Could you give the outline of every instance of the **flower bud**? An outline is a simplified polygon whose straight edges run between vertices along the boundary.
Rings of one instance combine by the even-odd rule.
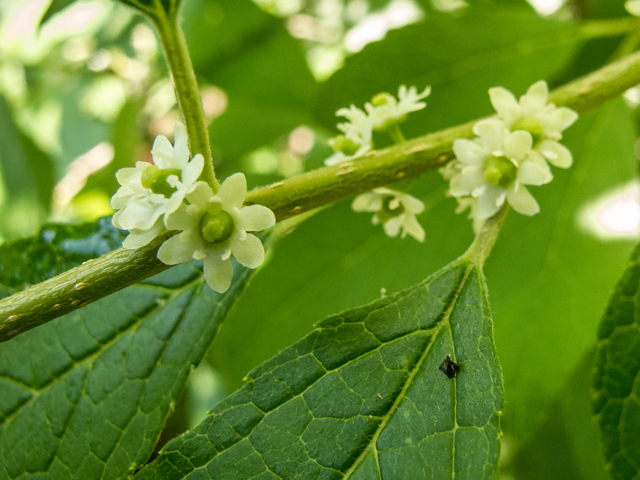
[[[219,207],[216,210],[210,211],[203,215],[200,221],[200,231],[202,236],[208,243],[215,244],[223,242],[230,237],[234,229],[234,223],[230,214]]]
[[[517,175],[517,166],[510,160],[503,156],[498,157],[494,156],[488,160],[484,172],[484,178],[490,185],[506,187],[514,181]]]
[[[141,185],[146,188],[149,188],[152,192],[164,195],[168,199],[177,189],[168,184],[167,177],[171,175],[176,175],[180,180],[182,171],[179,169],[174,169],[170,168],[166,169],[159,169],[156,165],[152,165],[144,170],[141,175]]]
[[[335,152],[341,152],[349,156],[353,155],[357,152],[360,147],[357,143],[352,140],[347,138],[343,135],[339,135],[332,139],[331,145]]]
[[[529,132],[532,136],[534,146],[538,144],[543,138],[544,132],[544,128],[538,119],[534,117],[526,117],[519,120],[511,127],[511,131],[524,130]]]
[[[385,105],[389,103],[389,99],[391,96],[389,93],[383,92],[374,96],[371,101],[372,105],[377,106]]]

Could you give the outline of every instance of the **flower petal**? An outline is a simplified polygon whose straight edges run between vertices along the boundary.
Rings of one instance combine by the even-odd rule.
[[[413,196],[408,194],[402,194],[398,196],[400,201],[408,212],[410,212],[415,215],[421,213],[424,209],[424,203],[420,200]]]
[[[336,152],[332,155],[323,161],[326,166],[332,166],[343,162],[350,159],[351,157],[346,156],[343,152]]]
[[[453,143],[453,151],[457,159],[464,165],[478,165],[484,160],[487,155],[487,153],[485,149],[475,141],[467,139],[456,139]]]
[[[549,170],[531,161],[525,161],[518,170],[517,180],[522,184],[531,185],[542,185],[550,182],[553,178]]]
[[[215,196],[219,198],[224,210],[230,210],[234,207],[241,208],[247,194],[247,190],[246,179],[243,173],[239,172],[228,177],[222,184]]]
[[[530,216],[537,214],[540,210],[539,206],[535,199],[524,186],[520,185],[517,189],[510,188],[507,193],[507,198],[510,205],[519,213]]]
[[[173,157],[181,167],[185,166],[189,160],[190,155],[188,147],[188,142],[187,133],[185,125],[180,122],[176,122],[174,129],[174,138]]]
[[[185,262],[193,258],[194,248],[194,241],[189,241],[185,242],[180,239],[181,235],[175,235],[163,243],[159,249],[156,257],[162,262],[168,265],[173,265]]]
[[[400,230],[401,224],[401,220],[399,215],[390,219],[382,225],[386,234],[386,235],[393,238],[397,236]]]
[[[118,219],[119,222],[123,229],[131,230],[135,228],[145,230],[150,228],[164,212],[164,206],[160,206],[152,205],[145,201],[137,201],[132,203],[123,209],[121,214]]]
[[[412,236],[420,242],[424,242],[425,237],[425,233],[423,228],[416,218],[416,216],[406,212],[403,216],[404,217],[402,223],[403,229],[402,238],[405,238],[407,234]]]
[[[565,107],[555,109],[549,114],[542,117],[541,120],[545,133],[558,133],[563,131],[574,123],[578,118],[577,112]]]
[[[560,168],[569,168],[572,164],[573,160],[571,151],[563,145],[557,142],[550,140],[544,140],[537,148],[548,161],[553,165]]]
[[[123,186],[128,186],[132,183],[136,184],[140,184],[141,171],[136,168],[120,168],[116,173],[116,178],[119,184]]]
[[[358,212],[376,212],[382,208],[382,196],[376,193],[367,192],[357,196],[352,203],[351,207],[353,211]]]
[[[491,102],[494,108],[498,113],[501,116],[506,120],[511,119],[519,115],[520,108],[516,98],[510,91],[502,87],[489,88],[489,94]]]
[[[546,81],[542,80],[533,84],[528,90],[526,94],[521,97],[520,102],[521,108],[522,106],[524,116],[531,116],[541,111],[547,103],[548,99],[548,87]]]
[[[183,203],[182,203],[174,211],[166,213],[164,219],[167,229],[172,230],[178,230],[183,231],[192,228],[196,228],[199,221],[199,214],[202,210],[198,208],[196,212],[190,214],[189,206]]]
[[[485,181],[481,168],[474,168],[473,170],[469,169],[467,172],[458,174],[451,179],[450,186],[450,193],[455,197],[469,195],[477,188],[483,185]]]
[[[271,227],[275,225],[275,215],[270,209],[261,205],[253,205],[242,208],[239,213],[239,223],[237,227],[246,231],[260,231]]]
[[[247,267],[251,268],[255,268],[262,264],[264,260],[264,248],[260,240],[254,234],[247,234],[245,241],[236,240],[232,241],[230,245],[232,253],[238,261],[238,262]]]
[[[477,211],[478,215],[477,218],[483,220],[492,217],[503,205],[506,197],[506,193],[504,189],[500,187],[490,186],[484,190],[483,194],[478,197],[478,206]]]
[[[173,157],[173,147],[168,139],[162,135],[158,135],[154,141],[151,152],[154,162],[159,168],[179,168]]]
[[[506,157],[520,162],[531,150],[533,142],[531,133],[524,130],[519,130],[508,134],[504,140],[503,152]]]
[[[501,149],[504,139],[505,131],[506,129],[503,122],[497,119],[485,119],[487,120],[482,120],[476,123],[473,128],[473,132],[480,137],[476,140],[489,152]]]
[[[205,182],[198,181],[194,184],[193,188],[190,192],[186,194],[186,198],[192,205],[196,205],[204,209],[211,201],[214,196],[213,192],[210,186]]]
[[[182,170],[182,182],[185,186],[189,186],[196,182],[201,174],[204,166],[204,160],[202,155],[198,154],[191,159]]]
[[[161,220],[158,220],[149,230],[140,230],[136,229],[132,230],[123,243],[123,247],[127,249],[134,249],[146,245],[162,232],[165,231],[164,226]]]
[[[221,255],[212,252],[203,258],[204,272],[204,276],[207,283],[211,289],[219,293],[225,293],[229,288],[233,278],[233,267],[230,259],[222,260]]]
[[[119,223],[118,219],[122,212],[123,211],[119,210],[115,212],[112,217],[112,225],[117,228],[119,229],[123,229],[122,228]]]

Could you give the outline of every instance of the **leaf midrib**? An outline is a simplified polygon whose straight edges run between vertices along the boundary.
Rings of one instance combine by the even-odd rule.
[[[382,421],[366,446],[350,468],[343,476],[343,480],[346,480],[354,473],[366,456],[370,448],[374,450],[379,474],[380,468],[376,444],[380,435],[405,397],[417,373],[430,352],[431,348],[443,326],[450,325],[450,317],[453,310],[471,272],[475,268],[475,264],[469,263],[454,295],[442,318],[432,330],[434,332],[424,352],[410,373],[403,387],[387,413],[382,417]],[[453,428],[454,436],[457,429],[457,419],[455,418],[457,403],[455,399],[453,403],[455,424]],[[457,386],[456,381],[453,377],[454,393]],[[455,463],[455,455],[452,455],[452,462]],[[455,470],[452,468],[452,477]],[[453,354],[455,362],[455,349]]]

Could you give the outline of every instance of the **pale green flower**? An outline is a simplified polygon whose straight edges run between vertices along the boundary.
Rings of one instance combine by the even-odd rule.
[[[476,215],[478,219],[485,219],[494,215],[506,201],[518,212],[527,215],[534,215],[540,210],[536,201],[524,185],[542,185],[552,180],[552,175],[547,164],[540,154],[532,149],[533,138],[528,131],[520,130],[510,133],[502,120],[492,119],[478,122],[474,127],[475,139],[458,139],[454,141],[453,149],[457,159],[459,172],[450,179],[450,194],[455,197],[471,197],[477,199]]]
[[[424,205],[422,201],[408,194],[384,187],[380,187],[357,196],[352,203],[352,209],[357,212],[373,212],[372,221],[373,225],[382,224],[385,232],[389,237],[396,237],[402,229],[402,238],[409,234],[419,241],[423,243],[425,236],[424,230],[415,216],[424,210]]]
[[[541,154],[554,166],[562,168],[569,168],[573,162],[571,153],[566,147],[558,142],[562,137],[562,132],[577,120],[578,114],[574,111],[565,107],[557,107],[552,103],[548,103],[549,91],[545,81],[539,81],[532,85],[525,95],[521,96],[519,100],[508,90],[502,87],[490,88],[489,93],[491,102],[507,129],[511,131],[522,130],[528,131],[532,136],[533,142],[533,148]]]
[[[352,105],[349,109],[344,108],[337,110],[336,115],[347,118],[350,122],[339,123],[336,127],[344,133],[328,141],[335,152],[333,155],[326,159],[324,163],[328,166],[337,164],[355,158],[362,156],[373,148],[372,137],[373,124],[365,112]]]
[[[377,95],[373,98],[371,103],[366,103],[365,108],[373,125],[373,129],[377,131],[384,131],[406,120],[408,113],[420,110],[426,107],[426,103],[419,101],[430,95],[431,89],[428,85],[423,92],[418,93],[416,87],[412,85],[409,89],[404,85],[400,85],[397,99],[392,95],[388,93],[382,93]]]
[[[135,168],[122,168],[115,175],[121,186],[111,199],[111,207],[117,210],[112,219],[114,226],[131,232],[123,244],[125,248],[137,248],[147,244],[156,236],[165,230],[163,220],[183,203],[186,194],[194,189],[204,166],[204,158],[199,154],[189,160],[186,129],[182,123],[176,122],[174,147],[164,135],[156,137],[152,149],[153,165],[146,162],[137,162]]]
[[[225,180],[215,195],[209,185],[204,182],[198,182],[194,189],[185,195],[189,205],[184,204],[166,217],[166,227],[170,230],[182,231],[163,243],[158,252],[158,257],[164,264],[173,265],[193,259],[203,260],[205,280],[213,290],[222,293],[229,289],[233,275],[233,269],[230,258],[232,254],[240,264],[250,268],[255,268],[262,264],[265,255],[262,243],[256,236],[248,232],[260,231],[275,225],[275,217],[272,211],[266,207],[259,205],[242,207],[247,193],[246,179],[243,173],[236,173]]]

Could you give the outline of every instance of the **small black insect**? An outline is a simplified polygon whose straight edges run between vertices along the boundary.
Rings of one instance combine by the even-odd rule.
[[[460,368],[458,363],[451,360],[449,355],[447,356],[440,366],[439,369],[450,379],[455,378]]]

